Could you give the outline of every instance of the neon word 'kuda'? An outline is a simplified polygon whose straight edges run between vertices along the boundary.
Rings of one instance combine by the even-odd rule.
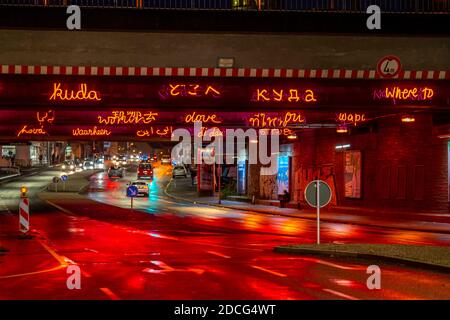
[[[64,101],[81,100],[91,100],[100,101],[101,99],[98,91],[92,90],[87,90],[87,84],[85,83],[80,84],[80,87],[78,91],[74,90],[62,89],[61,87],[61,83],[53,83],[53,90],[52,94],[48,100],[60,100]]]

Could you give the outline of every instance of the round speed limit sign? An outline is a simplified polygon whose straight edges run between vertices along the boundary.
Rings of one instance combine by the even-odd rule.
[[[377,66],[377,73],[378,73],[380,77],[387,78],[392,78],[396,76],[400,73],[401,69],[401,62],[399,58],[393,55],[383,57],[378,63]]]

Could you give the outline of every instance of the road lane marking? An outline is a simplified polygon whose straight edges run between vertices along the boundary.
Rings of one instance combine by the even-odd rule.
[[[281,277],[287,277],[287,275],[282,273],[277,272],[261,267],[253,265],[251,265],[251,267],[268,273]]]
[[[349,295],[336,291],[335,291],[331,289],[323,289],[323,291],[327,292],[340,297],[345,299],[352,300],[359,300],[359,299]]]
[[[100,288],[101,291],[112,300],[122,300],[108,288]]]
[[[71,216],[74,216],[75,214],[68,210],[48,200],[45,200],[45,202],[46,202],[50,205],[58,209]]]
[[[365,268],[359,267],[352,267],[344,266],[337,264],[314,258],[299,257],[298,259],[307,261],[316,262],[316,263],[332,267],[339,269],[346,270],[365,270]]]
[[[68,259],[58,254],[40,239],[37,239],[37,240],[52,256],[59,262],[61,266],[68,266],[68,262],[67,264]]]
[[[64,265],[60,265],[52,268],[32,272],[17,274],[10,275],[4,276],[0,276],[0,279],[4,279],[17,277],[33,275],[38,274],[50,272],[65,268],[67,267]]]
[[[224,258],[228,259],[231,258],[231,257],[220,253],[215,251],[207,251],[207,253],[211,253],[210,254],[218,256]]]

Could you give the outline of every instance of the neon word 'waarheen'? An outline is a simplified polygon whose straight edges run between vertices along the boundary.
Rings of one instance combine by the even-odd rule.
[[[50,100],[60,100],[64,101],[81,100],[91,100],[100,101],[101,99],[98,91],[92,90],[88,91],[86,83],[80,84],[80,89],[77,91],[73,90],[61,89],[61,83],[53,83],[53,92],[49,99]]]

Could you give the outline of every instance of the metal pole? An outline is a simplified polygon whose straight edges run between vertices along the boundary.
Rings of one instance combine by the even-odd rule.
[[[133,211],[133,197],[129,197],[131,198],[131,208]]]
[[[317,207],[317,244],[320,244],[320,180],[316,180],[316,185],[317,199],[316,203]]]
[[[219,198],[218,203],[221,204],[221,181],[222,169],[220,164],[219,163],[219,167],[218,182],[218,186]]]

